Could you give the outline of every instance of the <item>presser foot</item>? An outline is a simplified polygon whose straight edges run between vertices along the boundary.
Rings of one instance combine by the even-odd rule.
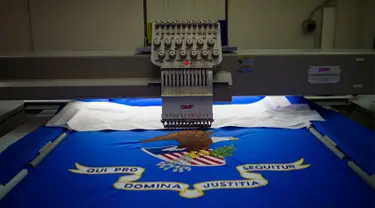
[[[200,120],[161,120],[161,121],[163,124],[164,128],[169,129],[205,129],[210,128],[213,122],[213,119],[204,119]]]

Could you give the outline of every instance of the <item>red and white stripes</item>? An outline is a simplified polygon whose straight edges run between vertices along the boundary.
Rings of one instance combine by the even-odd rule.
[[[160,158],[165,160],[166,161],[171,162],[175,162],[188,165],[195,166],[218,166],[225,165],[225,159],[223,158],[218,158],[211,156],[203,155],[199,155],[196,157],[189,160],[184,159],[183,156],[187,154],[187,152],[176,152],[172,153],[168,153],[160,154]]]

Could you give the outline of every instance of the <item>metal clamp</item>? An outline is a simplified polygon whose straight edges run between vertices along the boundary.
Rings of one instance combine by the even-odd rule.
[[[27,169],[23,169],[15,176],[4,186],[1,188],[0,189],[0,201],[18,184],[28,175],[28,171]]]
[[[375,176],[373,175],[371,176],[369,175],[364,171],[355,163],[352,161],[350,161],[346,164],[360,177],[370,186],[375,190]]]
[[[341,160],[346,156],[343,152],[338,149],[336,143],[333,142],[329,137],[321,135],[316,129],[311,126],[310,126],[306,128],[320,141],[329,149]]]
[[[38,166],[43,159],[53,150],[64,140],[67,135],[66,131],[59,136],[50,144],[47,143],[46,145],[39,150],[40,154],[33,160],[30,163],[31,166],[34,167],[34,168]]]

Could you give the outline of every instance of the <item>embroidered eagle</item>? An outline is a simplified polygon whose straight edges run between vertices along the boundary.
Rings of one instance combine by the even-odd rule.
[[[178,148],[184,148],[188,151],[192,152],[209,150],[209,146],[213,143],[224,141],[233,140],[238,140],[237,138],[229,137],[208,137],[214,132],[208,132],[200,130],[184,130],[186,131],[182,131],[169,134],[149,139],[145,140],[142,140],[142,142],[154,142],[159,141],[174,140],[178,142],[179,144]]]

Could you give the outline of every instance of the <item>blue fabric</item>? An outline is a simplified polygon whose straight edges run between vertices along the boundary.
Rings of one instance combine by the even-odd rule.
[[[318,111],[321,116],[327,121],[321,122],[316,121],[312,123],[317,130],[322,134],[330,137],[345,154],[356,163],[366,172],[370,175],[375,175],[375,165],[374,161],[375,155],[375,132],[367,128],[343,115],[339,113],[324,108],[314,103],[307,100],[301,96],[287,96],[287,99],[293,104],[303,104],[301,103],[309,104],[310,108]]]
[[[365,127],[343,115],[334,111],[326,109],[301,97],[294,97],[292,98],[288,98],[291,102],[302,103],[308,103],[311,109],[317,110],[322,117],[327,121],[323,122],[312,122],[313,125],[321,134],[326,135],[332,139],[343,152],[356,163],[366,172],[370,175],[375,175],[375,165],[374,161],[375,155],[375,132]]]
[[[191,171],[176,173],[171,170],[164,170],[156,166],[162,160],[147,153],[140,148],[152,148],[172,145],[176,145],[177,141],[165,141],[145,143],[139,141],[170,133],[170,131],[141,131],[77,132],[70,134],[36,169],[31,169],[29,175],[6,196],[0,203],[0,207],[141,207],[199,207],[203,206],[218,207],[310,207],[314,208],[335,207],[352,207],[371,208],[375,207],[375,192],[341,161],[336,157],[309,132],[305,129],[298,130],[268,129],[223,128],[213,130],[213,136],[221,137],[230,136],[240,139],[211,144],[211,149],[232,145],[236,148],[231,156],[225,157],[226,165],[211,167],[192,167]],[[73,173],[67,169],[75,169],[75,162],[85,166],[94,167],[123,166],[137,166],[145,169],[143,176],[136,182],[153,182],[158,181],[187,183],[191,189],[193,184],[204,181],[225,180],[244,180],[236,169],[238,165],[266,163],[274,164],[294,162],[304,157],[304,163],[312,166],[300,170],[273,172],[275,171],[257,171],[269,182],[266,186],[255,188],[208,190],[200,198],[190,199],[182,198],[177,191],[132,191],[115,189],[113,185],[123,174],[90,175]]]
[[[108,101],[115,103],[133,106],[161,106],[162,103],[161,98],[129,98],[125,99],[111,99]],[[230,102],[214,102],[214,105],[237,104],[247,104],[257,102],[264,98],[266,96],[234,96]]]
[[[40,148],[44,146],[47,142],[51,141],[61,134],[64,130],[61,128],[54,128],[42,127],[29,134],[19,141],[9,147],[4,151],[0,155],[0,184],[5,184],[15,175],[21,170],[37,155]],[[84,102],[111,102],[135,106],[156,106],[161,105],[161,98],[151,99],[138,99],[130,98],[128,99],[84,99],[78,100]],[[228,102],[216,103],[214,104],[243,104],[256,102],[264,98],[264,96],[255,96],[251,97],[246,96],[242,97],[234,97],[232,102]],[[58,111],[59,112],[65,105],[61,105]]]
[[[65,130],[62,128],[55,128],[41,127],[27,135],[19,141],[13,144],[3,151],[0,155],[0,184],[6,184],[9,180],[26,166],[38,153],[39,149],[43,147],[47,143],[60,135]]]
[[[78,99],[78,101],[85,102],[108,102],[111,100],[109,99]]]
[[[323,134],[328,136],[337,143],[339,148],[343,150],[348,155],[366,171],[370,174],[375,174],[375,163],[373,163],[371,158],[375,158],[375,137],[374,132],[347,118],[335,112],[327,110],[305,99],[301,96],[285,96],[292,104],[304,103],[309,104],[311,108],[317,110],[326,120],[326,122],[313,122],[314,126]],[[124,104],[134,106],[161,106],[161,98],[144,98],[139,99],[129,98],[127,99],[84,99],[79,101],[90,102],[112,102],[120,104]],[[229,104],[247,104],[257,102],[264,98],[266,96],[234,96],[231,102],[215,102],[214,105]],[[350,126],[350,128],[341,128],[344,126]]]
[[[359,124],[340,114],[333,111],[329,111],[321,111],[320,113],[322,117],[327,118],[326,122],[313,122],[313,124],[319,132],[330,137],[345,154],[347,155],[356,163],[366,172],[371,175],[375,175],[375,165],[374,161],[375,155],[375,132]]]
[[[311,103],[302,96],[286,96],[286,97],[292,105],[293,104],[308,104]]]
[[[125,99],[109,99],[108,101],[110,102],[127,105],[134,106],[161,106],[162,103],[161,98],[127,98]],[[257,102],[266,97],[264,96],[233,96],[231,101],[214,102],[214,105],[219,105],[238,104],[248,104],[252,103]],[[292,104],[303,103],[307,103],[307,102],[303,97],[297,96],[286,96],[286,97]],[[91,102],[96,100],[80,100],[82,101],[86,101]]]
[[[346,154],[369,174],[375,174],[375,164],[372,159],[375,158],[375,132],[366,128],[344,116],[336,112],[327,110],[307,100],[301,96],[285,96],[292,104],[303,104],[301,103],[309,104],[312,109],[317,110],[324,119],[326,119],[326,122],[312,122],[317,129],[319,131],[323,134],[329,136],[338,146]],[[161,106],[161,101],[160,97],[155,99],[112,99],[109,101],[121,104],[141,106]],[[231,102],[215,102],[214,105],[227,104],[247,104],[257,102],[264,98],[264,96],[234,96]]]

